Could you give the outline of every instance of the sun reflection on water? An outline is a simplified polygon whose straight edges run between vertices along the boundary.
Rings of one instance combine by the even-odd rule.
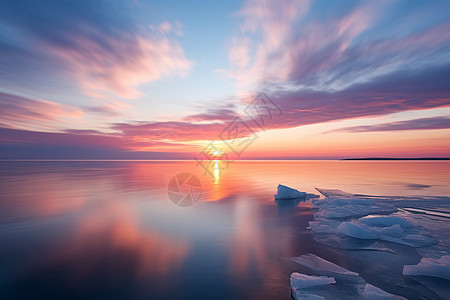
[[[213,171],[214,179],[214,184],[218,184],[220,179],[221,174],[220,173],[219,161],[217,160],[215,160],[214,163],[214,173]]]

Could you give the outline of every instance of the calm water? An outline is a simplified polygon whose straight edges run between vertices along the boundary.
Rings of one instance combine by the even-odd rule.
[[[348,192],[364,194],[406,196],[411,195],[450,196],[450,162],[287,161],[283,162],[235,162],[227,166],[221,161],[212,172],[213,176],[205,175],[195,162],[0,162],[0,299],[22,298],[63,299],[77,298],[108,299],[141,298],[150,299],[290,299],[289,275],[299,267],[288,258],[311,252],[347,267],[357,268],[342,253],[317,244],[306,227],[313,218],[308,201],[280,207],[273,200],[277,185],[281,183],[309,192],[315,192],[313,187],[338,188]],[[194,206],[186,208],[177,207],[168,199],[167,186],[171,178],[179,172],[191,172],[201,180],[203,192],[201,200]],[[356,270],[364,276],[364,270]]]

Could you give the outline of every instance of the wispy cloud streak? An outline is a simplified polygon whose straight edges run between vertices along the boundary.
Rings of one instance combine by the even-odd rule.
[[[84,115],[83,111],[72,106],[44,100],[37,100],[0,92],[0,119],[4,124],[8,123],[12,126],[25,126],[30,123],[39,124],[44,124],[52,122],[61,121],[62,118],[78,118]]]
[[[38,2],[21,0],[17,1],[7,1],[0,11],[0,32],[0,63],[4,66],[0,71],[0,79],[7,83],[21,81],[21,74],[29,80],[40,81],[43,76],[36,76],[36,69],[47,78],[64,76],[77,82],[83,93],[90,95],[94,93],[104,93],[132,99],[143,94],[138,89],[140,84],[176,74],[183,75],[191,69],[193,62],[187,59],[182,48],[176,40],[176,36],[179,31],[173,32],[171,23],[165,22],[155,29],[149,24],[142,24],[130,15],[138,13],[137,9],[131,2],[123,1],[94,1],[83,0],[70,3],[43,0]],[[32,77],[26,73],[33,73]]]
[[[387,123],[372,125],[360,126],[356,126],[346,127],[330,131],[328,132],[370,132],[393,131],[416,130],[427,130],[446,129],[450,129],[450,116],[440,116],[438,117],[422,118],[404,121],[391,122]]]

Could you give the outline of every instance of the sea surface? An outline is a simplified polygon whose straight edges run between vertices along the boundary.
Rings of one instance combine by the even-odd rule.
[[[364,265],[364,259],[355,262],[347,251],[328,247],[317,242],[307,227],[313,216],[309,200],[296,203],[273,201],[279,183],[310,193],[319,194],[314,187],[336,189],[356,194],[402,197],[410,197],[420,206],[421,198],[434,197],[441,200],[440,209],[450,209],[450,202],[445,200],[450,194],[450,161],[238,161],[232,162],[214,161],[206,168],[197,161],[22,161],[17,162],[0,162],[0,299],[291,299],[290,274],[299,270],[300,266],[288,258],[308,253],[313,253],[358,273],[368,282],[412,299],[421,297],[411,290],[402,288],[386,273],[380,278],[376,264]],[[192,206],[182,208],[169,198],[168,190],[173,189],[174,176],[183,173],[195,176],[202,187],[196,186]],[[419,263],[420,255],[412,253],[409,258],[411,264]],[[401,276],[398,266],[392,273],[393,279]],[[193,192],[189,189],[180,189],[179,194]],[[444,220],[442,227],[449,226]]]

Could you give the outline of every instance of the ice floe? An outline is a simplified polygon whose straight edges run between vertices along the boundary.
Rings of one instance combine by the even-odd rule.
[[[315,188],[325,197],[318,199],[312,199],[311,204],[314,220],[308,223],[315,240],[334,249],[351,250],[342,252],[351,261],[350,266],[355,267],[355,259],[371,271],[363,271],[364,276],[376,276],[377,284],[387,287],[412,299],[450,299],[450,232],[448,203],[450,197],[428,197],[376,196],[353,194],[336,189],[327,189]],[[308,275],[320,276],[334,279],[337,283],[327,283],[323,278],[317,281],[325,284],[304,286],[297,285],[291,280],[294,299],[404,299],[368,283],[356,273],[312,254],[307,254],[290,259],[303,266],[303,270],[309,270]],[[275,198],[281,199],[297,193],[282,191],[288,187],[281,186]],[[420,258],[423,257],[419,264],[413,266]],[[310,278],[294,275],[299,278]]]
[[[397,295],[391,294],[377,287],[370,284],[366,284],[363,293],[362,292],[363,299],[371,300],[398,299],[406,299],[402,297]]]
[[[301,289],[313,286],[324,285],[332,284],[336,283],[335,279],[333,277],[321,276],[311,276],[294,272],[295,273],[292,273],[290,277],[291,285],[294,289]]]
[[[410,222],[403,218],[396,216],[369,216],[367,217],[361,218],[359,221],[364,224],[371,226],[381,226],[385,227],[388,226],[399,225],[404,228],[410,228],[415,226]]]
[[[301,192],[295,189],[288,187],[284,185],[279,184],[277,188],[277,192],[274,196],[276,200],[282,199],[286,199],[303,198],[307,196],[307,193],[305,192]]]
[[[308,222],[316,240],[338,248],[349,249],[356,249],[349,246],[352,241],[340,241],[339,238],[351,238],[363,240],[378,240],[401,244],[413,247],[422,247],[437,244],[438,240],[430,235],[426,230],[401,217],[391,215],[399,210],[397,208],[387,203],[385,198],[378,199],[373,197],[355,196],[350,196],[352,194],[336,190],[339,192],[331,192],[332,196],[328,196],[324,199],[314,199],[311,204],[314,214],[315,221]],[[365,245],[361,245],[361,250],[386,250],[384,246],[378,247],[373,247]],[[347,195],[344,197],[336,197],[335,194],[342,194]],[[324,192],[325,196],[331,193]],[[317,189],[322,192],[324,189]]]
[[[360,218],[359,220],[349,221],[351,222],[344,221],[336,228],[336,234],[361,239],[376,239],[405,245],[413,247],[420,247],[437,244],[438,240],[431,236],[423,230],[410,224],[405,225],[408,227],[404,228],[399,224],[384,227],[382,226],[372,226],[362,223]],[[394,220],[389,220],[389,217],[382,217],[387,222],[384,224],[393,224],[395,220],[399,221],[396,216]],[[375,220],[378,217],[374,217]]]
[[[338,189],[330,189],[316,188],[316,190],[326,197],[334,197],[332,196],[341,197],[353,197],[354,195],[355,194],[348,193]]]
[[[308,268],[314,275],[307,275],[295,272],[291,274],[291,286],[293,297],[296,299],[364,299],[370,300],[387,299],[405,299],[405,298],[392,294],[370,284],[360,277],[358,273],[350,271],[342,267],[313,254],[309,253],[298,257],[290,258],[294,261]]]
[[[421,275],[425,276],[438,277],[450,280],[450,255],[446,255],[438,259],[422,258],[418,265],[405,265],[403,269],[403,274],[408,276]]]
[[[369,230],[359,225],[349,222],[342,222],[337,228],[336,232],[339,234],[345,235],[350,237],[362,239],[375,239],[379,236],[375,234]]]
[[[424,214],[433,216],[437,216],[441,217],[450,218],[450,213],[445,211],[436,211],[420,209],[413,208],[409,208],[405,207],[403,209],[409,212],[420,214]]]
[[[351,250],[353,250],[386,251],[384,252],[396,253],[391,249],[387,248],[378,242],[377,236],[371,235],[369,240],[369,236],[359,236],[351,237],[350,230],[345,230],[345,225],[341,227],[342,222],[340,220],[323,218],[316,218],[315,221],[309,221],[309,228],[312,232],[315,240],[323,244],[336,248]]]
[[[309,269],[314,273],[318,275],[333,276],[335,277],[343,275],[348,276],[359,276],[359,274],[355,272],[350,271],[340,266],[326,260],[314,254],[309,253],[298,257],[294,257],[290,259],[299,264],[304,266]]]
[[[340,223],[340,221],[329,220],[324,218],[319,218],[314,221],[309,221],[309,227],[312,231],[315,234],[319,234],[323,233],[326,234],[333,233],[335,229]]]
[[[423,257],[417,265],[405,265],[403,268],[403,274],[414,281],[418,282],[436,295],[437,295],[436,299],[450,299],[450,255],[445,255],[437,259]]]
[[[307,199],[318,198],[321,196],[314,194],[310,193],[302,192],[290,187],[280,184],[279,184],[277,188],[277,192],[274,196],[275,200],[284,200],[303,199]]]
[[[312,208],[319,210],[315,213],[318,217],[331,218],[347,218],[362,217],[371,214],[379,214],[396,212],[398,209],[391,205],[377,202],[376,200],[356,197],[351,198],[328,197],[324,199],[317,199],[312,202]]]

